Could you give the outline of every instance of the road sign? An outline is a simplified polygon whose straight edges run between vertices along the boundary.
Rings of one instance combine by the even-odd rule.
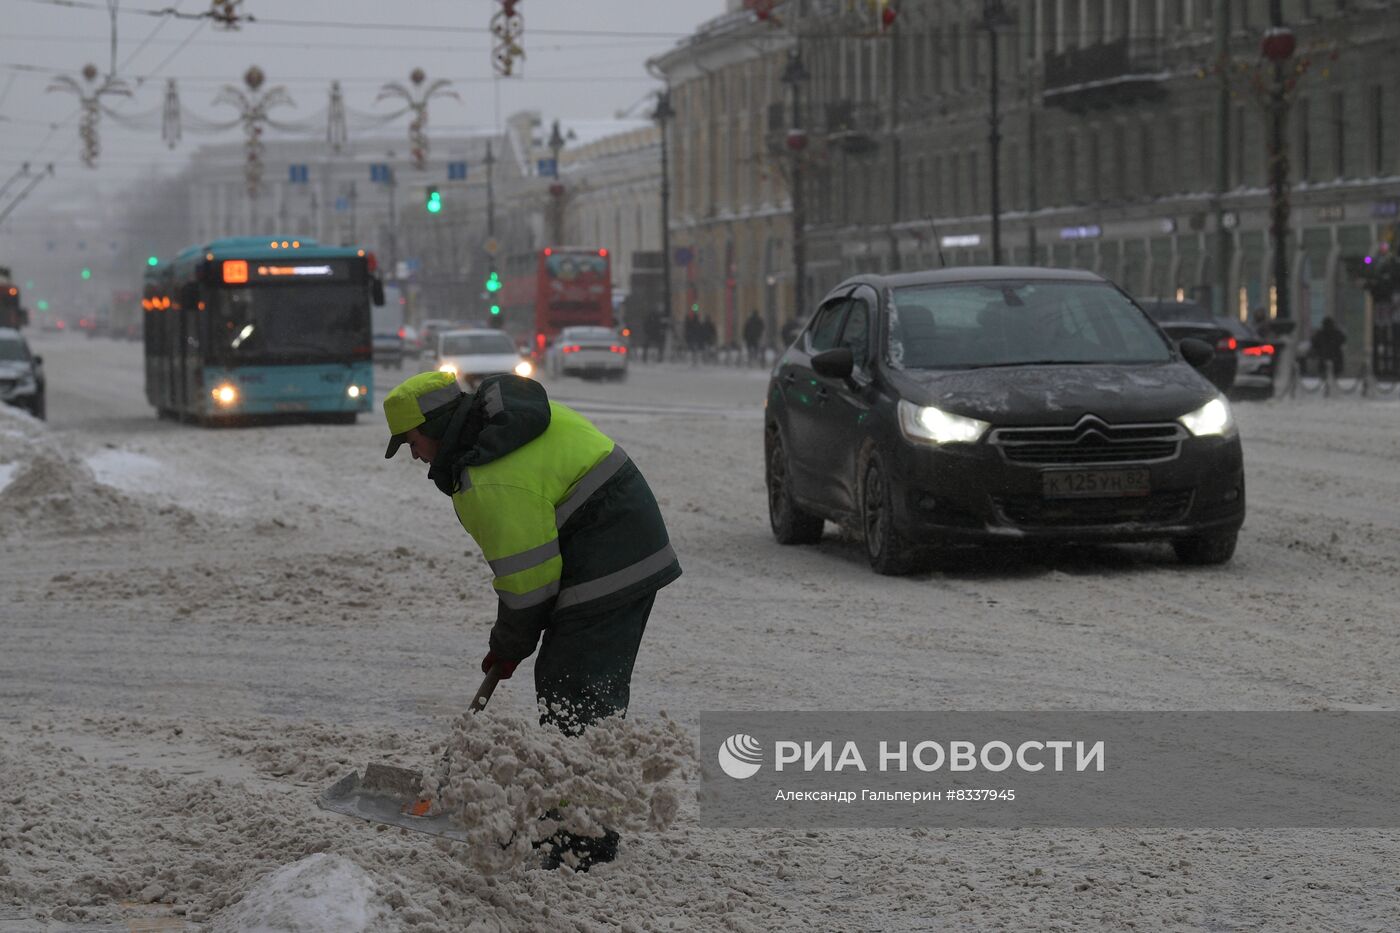
[[[306,164],[289,164],[289,183],[296,184],[306,184],[309,179],[309,166]]]
[[[537,174],[541,177],[558,177],[557,162],[553,157],[548,159],[539,159],[537,162]]]
[[[392,175],[390,167],[387,163],[370,163],[370,181],[376,183],[389,183],[392,179]]]
[[[467,177],[467,161],[452,161],[447,163],[448,175],[447,173],[448,180],[465,180]]]

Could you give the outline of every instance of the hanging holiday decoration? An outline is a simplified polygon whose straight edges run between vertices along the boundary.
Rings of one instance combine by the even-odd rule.
[[[249,197],[256,198],[259,193],[263,171],[262,153],[263,149],[262,137],[265,124],[269,123],[269,113],[273,107],[294,105],[284,86],[271,87],[265,92],[259,92],[266,78],[263,72],[258,66],[251,66],[244,75],[244,83],[248,89],[246,93],[234,85],[226,85],[212,103],[216,106],[222,104],[229,104],[239,109],[239,115],[246,137],[246,154],[245,175]]]
[[[167,80],[163,106],[161,132],[163,140],[172,151],[179,143],[182,133],[180,112],[181,108],[176,81],[172,78]]]
[[[250,14],[243,14],[238,11],[244,0],[211,0],[211,8],[207,15],[215,24],[216,28],[228,31],[238,30],[242,22],[255,22],[254,17]]]
[[[348,140],[348,133],[346,109],[340,83],[338,80],[331,83],[327,123],[327,142],[334,153],[340,153]]]
[[[124,80],[108,76],[98,83],[99,71],[95,65],[87,64],[81,72],[86,86],[70,76],[60,76],[47,88],[47,92],[60,91],[72,93],[78,97],[82,111],[79,128],[79,135],[83,145],[82,160],[86,167],[95,169],[97,158],[101,151],[98,125],[102,111],[100,101],[105,96],[132,96],[132,91]]]
[[[413,115],[409,125],[409,135],[410,151],[416,168],[421,171],[425,168],[429,147],[426,129],[428,118],[427,110],[429,101],[434,97],[447,96],[460,100],[456,92],[449,89],[451,82],[445,79],[438,79],[424,86],[427,77],[421,68],[416,68],[410,73],[411,89],[397,82],[393,82],[383,85],[376,102],[392,97],[400,98],[406,102],[407,108]]]
[[[526,57],[521,44],[524,29],[523,18],[517,8],[521,0],[498,0],[500,7],[493,15],[490,22],[490,29],[497,42],[493,50],[493,65],[497,75],[510,76],[513,72],[515,59]]]

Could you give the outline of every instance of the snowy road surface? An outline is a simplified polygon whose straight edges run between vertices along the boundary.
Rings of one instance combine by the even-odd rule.
[[[520,868],[484,876],[449,846],[321,813],[313,798],[328,782],[372,759],[422,766],[474,690],[494,606],[487,568],[418,463],[382,459],[385,431],[377,411],[356,425],[200,429],[157,421],[143,399],[139,344],[39,335],[49,379],[49,424],[6,410],[0,418],[0,592],[0,930],[93,929],[479,930],[1400,929],[1400,831],[717,831],[698,827],[693,790],[670,830],[629,834],[620,861],[582,876]],[[918,578],[875,577],[857,546],[832,532],[815,548],[778,548],[767,529],[761,459],[762,372],[635,365],[628,384],[546,383],[554,398],[575,405],[623,445],[655,488],[686,574],[658,598],[634,677],[632,717],[640,723],[722,709],[1286,709],[1396,709],[1400,704],[1400,470],[1400,404],[1351,400],[1239,405],[1251,509],[1233,564],[1204,570],[1179,567],[1166,545],[984,553]],[[529,664],[496,692],[489,714],[528,718],[533,711]],[[396,376],[380,371],[377,399]]]

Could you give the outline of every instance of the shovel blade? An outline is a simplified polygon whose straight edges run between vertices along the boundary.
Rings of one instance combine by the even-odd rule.
[[[417,816],[412,814],[422,797],[422,774],[417,771],[371,762],[363,773],[351,772],[322,793],[317,802],[322,809],[372,822],[461,842],[467,842],[467,831],[444,814]]]

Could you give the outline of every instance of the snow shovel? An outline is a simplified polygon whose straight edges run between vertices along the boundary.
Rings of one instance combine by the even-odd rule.
[[[467,832],[444,814],[431,815],[428,811],[428,802],[423,796],[423,774],[419,771],[377,763],[369,763],[363,773],[351,772],[322,793],[317,804],[325,810],[366,820],[463,842],[467,841]],[[501,676],[502,668],[498,662],[490,669],[468,708],[475,714],[485,708]]]

